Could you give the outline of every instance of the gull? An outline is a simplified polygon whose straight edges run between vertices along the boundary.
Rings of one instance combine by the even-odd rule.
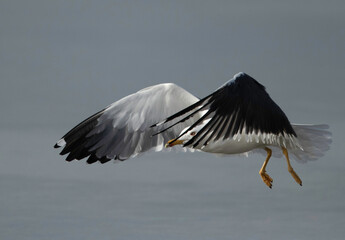
[[[259,172],[264,183],[271,188],[273,180],[266,172],[267,165],[272,155],[276,157],[285,157],[289,172],[297,183],[302,186],[302,181],[292,167],[290,161],[290,156],[302,163],[322,157],[331,144],[331,135],[326,124],[291,124],[284,112],[271,98],[266,91],[265,87],[246,73],[240,72],[212,93],[203,98],[199,99],[184,89],[172,83],[165,83],[152,86],[125,97],[115,102],[81,122],[67,133],[55,144],[55,148],[63,147],[61,155],[68,154],[66,161],[78,160],[88,157],[86,162],[90,164],[97,162],[104,163],[112,160],[121,161],[137,156],[149,150],[158,151],[169,150],[173,147],[180,145],[179,151],[202,151],[221,155],[257,153],[265,154],[266,158]]]

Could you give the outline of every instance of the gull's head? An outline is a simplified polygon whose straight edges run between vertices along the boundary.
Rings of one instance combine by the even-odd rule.
[[[203,128],[204,124],[201,124],[188,131],[186,130],[190,127],[187,127],[181,131],[180,135],[187,131],[183,136],[178,139],[175,138],[168,141],[165,145],[166,148],[175,146],[176,145],[182,145],[187,142],[191,139]]]

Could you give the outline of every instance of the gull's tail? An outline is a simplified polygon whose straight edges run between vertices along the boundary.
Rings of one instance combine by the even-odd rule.
[[[295,149],[289,149],[289,153],[294,155],[297,161],[303,163],[310,161],[315,160],[323,156],[326,151],[330,149],[330,145],[332,141],[332,135],[329,130],[328,132],[329,126],[325,124],[320,125],[306,124],[291,124],[293,128],[297,135],[299,142],[303,149],[303,150],[297,148]]]

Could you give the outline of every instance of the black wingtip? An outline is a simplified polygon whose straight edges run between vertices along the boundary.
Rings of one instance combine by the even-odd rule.
[[[89,164],[92,164],[98,161],[98,157],[94,154],[91,154],[87,160],[86,162]]]
[[[109,161],[111,161],[111,159],[110,159],[105,156],[101,158],[100,157],[99,162],[101,162],[101,164],[103,164]]]
[[[54,146],[54,148],[60,148],[62,146],[60,146],[56,143]]]

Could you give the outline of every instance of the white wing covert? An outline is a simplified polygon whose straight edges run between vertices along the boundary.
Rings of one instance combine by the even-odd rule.
[[[58,141],[55,147],[65,147],[60,154],[63,155],[69,153],[66,160],[71,161],[75,159],[79,160],[89,156],[87,163],[93,163],[99,160],[102,164],[113,159],[118,160],[124,160],[151,149],[156,151],[160,151],[164,149],[164,144],[169,140],[177,137],[184,128],[192,124],[195,119],[201,117],[197,115],[171,128],[163,133],[158,135],[153,135],[157,132],[165,128],[165,123],[152,129],[150,126],[187,107],[198,101],[198,98],[194,96],[182,88],[172,83],[166,83],[149,87],[123,98],[85,120],[70,131],[62,138]]]

